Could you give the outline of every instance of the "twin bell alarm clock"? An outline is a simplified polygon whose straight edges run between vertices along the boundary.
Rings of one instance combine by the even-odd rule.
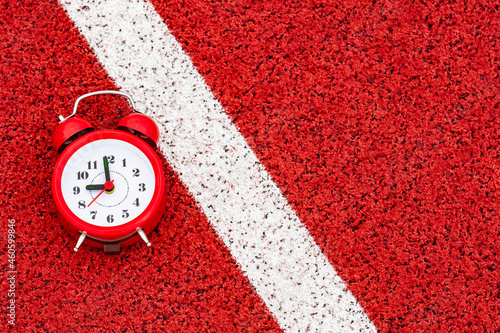
[[[75,103],[73,113],[67,117],[59,116],[60,122],[54,133],[54,146],[60,155],[55,165],[52,181],[52,190],[55,203],[62,219],[62,224],[77,241],[73,251],[78,251],[82,243],[103,249],[107,254],[119,253],[120,249],[141,240],[151,247],[147,236],[159,222],[163,213],[166,190],[162,165],[155,149],[159,139],[159,129],[155,122],[147,116],[136,112],[128,115],[120,120],[116,129],[95,130],[88,121],[75,117],[79,102],[83,99],[91,96],[105,94],[117,94],[127,97],[135,110],[134,102],[129,94],[116,91],[99,91],[80,96]]]

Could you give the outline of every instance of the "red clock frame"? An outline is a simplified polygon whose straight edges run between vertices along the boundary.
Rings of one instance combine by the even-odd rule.
[[[103,248],[105,244],[115,244],[119,243],[121,247],[130,245],[141,239],[136,232],[140,227],[147,235],[153,230],[161,219],[165,207],[166,193],[163,169],[161,162],[153,148],[140,138],[130,133],[119,130],[106,129],[91,132],[77,139],[66,148],[64,150],[56,162],[53,175],[52,188],[53,196],[57,207],[62,217],[62,223],[65,227],[73,236],[78,237],[83,232],[87,232],[87,239],[85,243],[99,248]],[[150,162],[153,168],[155,176],[155,192],[151,201],[144,211],[136,218],[129,222],[118,226],[110,227],[101,227],[85,222],[74,214],[67,205],[62,194],[61,181],[64,168],[70,157],[86,144],[103,139],[114,139],[124,141],[133,145],[143,152]]]

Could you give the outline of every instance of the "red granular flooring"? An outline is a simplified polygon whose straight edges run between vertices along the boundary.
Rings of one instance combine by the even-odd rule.
[[[250,2],[152,1],[155,7],[308,229],[379,331],[489,332],[500,331],[499,135],[500,10],[497,2],[458,2],[288,1]],[[279,330],[279,326],[169,165],[164,163],[170,197],[164,217],[150,238],[154,246],[133,245],[117,257],[105,257],[100,251],[86,247],[76,254],[71,249],[75,242],[59,224],[50,189],[52,169],[57,158],[51,141],[58,114],[70,114],[75,98],[90,91],[116,88],[58,2],[3,1],[0,5],[0,74],[2,86],[0,98],[2,208],[0,233],[3,271],[7,272],[7,220],[16,219],[16,327],[22,331],[136,331],[147,330],[195,332]],[[122,116],[132,111],[121,98],[90,99],[80,110],[98,128],[113,128]],[[8,281],[2,278],[0,331],[7,330]]]

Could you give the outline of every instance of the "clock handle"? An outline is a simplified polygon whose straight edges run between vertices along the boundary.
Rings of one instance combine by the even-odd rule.
[[[134,101],[130,95],[126,93],[118,91],[111,91],[105,90],[107,91],[99,91],[93,92],[80,96],[76,101],[74,106],[73,113],[69,116],[65,118],[64,116],[60,115],[59,116],[60,122],[58,123],[61,123],[75,115],[77,110],[78,105],[81,100],[85,98],[97,95],[106,94],[115,94],[124,96],[128,98],[130,102],[132,107],[135,111],[139,112],[135,107]]]

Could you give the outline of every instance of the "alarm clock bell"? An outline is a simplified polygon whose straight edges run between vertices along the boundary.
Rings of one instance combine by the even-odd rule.
[[[54,143],[54,147],[59,154],[72,142],[82,136],[95,130],[89,122],[80,118],[74,117],[69,119],[68,119],[59,125],[55,130],[53,139]]]
[[[159,131],[158,127],[154,121],[150,118],[142,114],[133,113],[124,117],[119,123],[117,129],[129,132],[139,137],[148,143],[152,148],[156,148],[157,144],[159,140]]]

